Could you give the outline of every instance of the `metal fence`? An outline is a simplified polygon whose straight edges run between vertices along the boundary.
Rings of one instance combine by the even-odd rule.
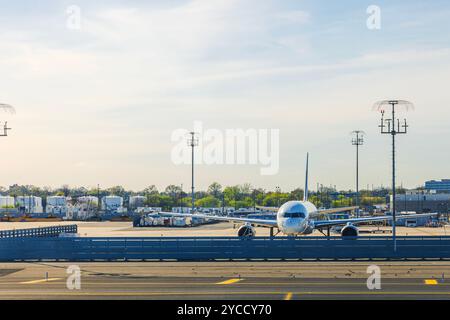
[[[423,259],[429,258],[450,259],[450,237],[397,237],[397,251],[393,252],[393,243],[391,237],[360,237],[353,239],[344,239],[340,237],[308,237],[298,238],[278,237],[274,238],[264,237],[257,237],[250,240],[246,240],[235,237],[206,237],[110,238],[14,238],[0,239],[0,261],[54,260],[83,261],[162,260],[185,260],[190,261],[227,260],[312,259]]]
[[[12,238],[35,237],[57,237],[63,233],[77,233],[77,225],[67,225],[65,226],[58,226],[44,227],[24,229],[8,230],[0,231],[0,238]]]

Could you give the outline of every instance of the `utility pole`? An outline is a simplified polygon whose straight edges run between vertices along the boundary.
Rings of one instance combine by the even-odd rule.
[[[377,102],[374,106],[377,110],[381,112],[381,121],[379,126],[381,134],[390,134],[392,138],[392,209],[391,207],[392,215],[392,227],[394,247],[394,252],[398,251],[397,250],[396,235],[396,204],[395,200],[396,194],[396,179],[395,172],[396,168],[395,157],[395,136],[398,134],[406,134],[408,126],[405,118],[402,124],[400,124],[400,120],[395,116],[395,110],[396,106],[403,106],[407,110],[413,108],[413,103],[403,100],[385,100],[383,101]],[[391,118],[384,119],[385,108],[391,106]]]
[[[359,198],[359,146],[363,145],[364,141],[363,137],[365,133],[363,133],[365,132],[360,130],[356,130],[351,133],[355,135],[355,136],[352,140],[352,145],[356,145],[356,199],[357,213],[357,217],[359,217],[359,213],[360,209],[359,207],[360,203]]]
[[[192,148],[191,171],[192,187],[191,185],[192,193],[192,213],[193,213],[195,205],[195,199],[194,180],[194,150],[197,145],[198,147],[198,139],[195,138],[195,132],[190,132],[191,137],[188,140],[188,146],[190,146]]]

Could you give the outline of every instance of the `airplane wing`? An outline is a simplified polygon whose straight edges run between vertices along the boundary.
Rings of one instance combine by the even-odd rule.
[[[328,214],[337,213],[355,210],[359,208],[356,206],[350,206],[348,207],[342,207],[326,209],[322,209],[318,210],[319,213]],[[277,212],[279,208],[277,207],[272,207],[256,206],[256,208],[263,210]]]
[[[370,217],[356,218],[346,219],[328,220],[324,220],[314,221],[314,226],[317,230],[317,228],[328,227],[340,225],[344,225],[348,223],[352,224],[356,224],[364,222],[392,220],[392,216],[380,216],[378,217]],[[397,221],[402,219],[422,217],[429,217],[437,215],[437,213],[427,213],[425,214],[400,215],[396,217]]]
[[[358,209],[358,206],[352,206],[348,207],[342,207],[326,209],[322,209],[318,210],[319,213],[328,214],[344,212],[346,211],[350,211]]]
[[[280,207],[274,207],[258,206],[254,206],[257,208],[261,210],[273,212],[277,212],[279,208]]]
[[[167,212],[159,212],[159,214],[164,216],[183,217],[195,217],[205,219],[215,220],[220,221],[224,221],[242,223],[249,223],[256,226],[267,227],[277,227],[277,223],[276,219],[272,220],[266,219],[239,218],[235,217],[222,216],[218,216],[199,214],[187,214]]]

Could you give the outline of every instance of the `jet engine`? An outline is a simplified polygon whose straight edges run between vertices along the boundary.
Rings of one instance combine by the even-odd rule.
[[[342,228],[341,232],[341,236],[344,237],[355,237],[359,235],[359,232],[357,227],[353,225],[349,224]]]
[[[256,231],[250,224],[246,224],[242,226],[238,229],[238,236],[241,237],[250,238],[255,236],[256,232]]]

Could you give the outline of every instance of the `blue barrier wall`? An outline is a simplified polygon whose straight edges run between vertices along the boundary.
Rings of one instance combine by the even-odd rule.
[[[89,238],[22,238],[0,239],[0,261],[53,260],[84,261],[105,260],[109,261],[120,260],[189,260],[196,261],[230,259],[365,259],[450,258],[450,237],[398,237],[397,244],[397,252],[393,252],[393,243],[391,237],[359,237],[355,239],[344,239],[340,237],[310,237],[296,238],[278,237],[274,238],[264,237],[257,237],[250,240],[241,239],[237,237],[203,237],[123,238]]]

